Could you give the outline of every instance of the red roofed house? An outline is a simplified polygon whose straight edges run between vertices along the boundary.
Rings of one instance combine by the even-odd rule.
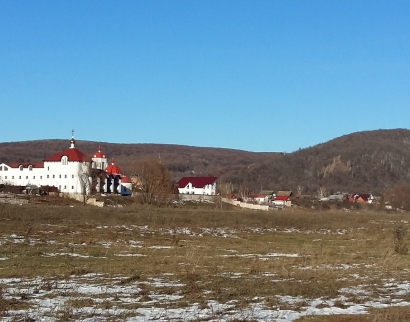
[[[375,202],[375,199],[373,195],[371,194],[356,194],[349,198],[349,201],[354,202],[363,203],[367,203],[371,204]]]
[[[291,207],[291,201],[289,196],[285,195],[278,195],[274,198],[276,199],[272,201],[272,204],[279,206],[284,206]]]
[[[187,194],[208,195],[216,195],[216,183],[217,177],[182,177],[178,182],[178,190],[179,194]]]

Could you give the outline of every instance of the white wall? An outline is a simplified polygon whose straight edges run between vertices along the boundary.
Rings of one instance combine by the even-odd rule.
[[[197,188],[193,187],[191,183],[188,183],[186,186],[182,188],[178,188],[179,195],[180,194],[188,194],[207,195],[216,195],[216,182],[215,182],[212,184],[206,185],[202,188]]]
[[[88,162],[80,163],[82,162],[72,162],[68,161],[66,165],[59,162],[44,162],[44,168],[32,168],[32,170],[25,166],[21,171],[19,168],[9,168],[5,163],[0,164],[3,169],[0,173],[0,183],[21,186],[33,185],[40,186],[56,186],[61,192],[70,193],[82,193],[82,188],[81,181],[78,176],[90,173],[89,172],[90,163]],[[4,171],[5,167],[7,167],[8,171]]]

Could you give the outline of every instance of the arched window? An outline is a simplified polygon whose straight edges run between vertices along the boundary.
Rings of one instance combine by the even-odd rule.
[[[23,171],[23,165],[20,165],[19,168],[20,171]]]
[[[29,165],[28,167],[29,171],[32,171],[32,165]]]
[[[61,159],[61,160],[62,165],[67,165],[68,163],[68,157],[67,156],[63,156]]]

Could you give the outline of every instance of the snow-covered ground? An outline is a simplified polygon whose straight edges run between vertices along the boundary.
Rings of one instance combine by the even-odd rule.
[[[410,282],[402,278],[398,280],[391,278],[380,279],[376,286],[366,273],[366,269],[378,269],[374,263],[346,263],[292,266],[292,270],[322,272],[326,270],[337,271],[358,270],[361,274],[353,272],[342,276],[358,282],[353,286],[341,287],[333,298],[325,297],[312,298],[308,297],[272,294],[275,305],[268,305],[268,299],[262,296],[251,298],[246,306],[238,305],[241,299],[237,298],[223,303],[206,296],[211,292],[204,287],[201,291],[205,301],[196,303],[187,300],[184,291],[186,282],[171,274],[160,276],[146,276],[133,279],[124,275],[111,276],[99,274],[72,275],[68,277],[0,278],[0,313],[1,321],[58,321],[64,319],[87,321],[100,321],[109,319],[113,321],[188,321],[192,320],[215,321],[253,320],[260,321],[293,321],[307,315],[366,314],[370,308],[384,308],[392,306],[409,306]],[[264,229],[250,227],[242,231],[228,228],[196,228],[178,227],[173,229],[157,228],[154,233],[160,235],[198,237],[211,236],[223,239],[231,238],[233,242],[245,234],[264,234],[271,233],[294,234],[308,234],[342,236],[347,235],[351,231],[326,229],[314,230],[303,230],[292,228],[282,228]],[[250,258],[261,262],[276,261],[282,258],[295,261],[306,256],[293,252],[268,252],[264,254],[243,253],[239,255],[236,249],[222,248],[215,261],[236,258]],[[147,256],[142,250],[167,252],[172,250],[174,246],[164,245],[145,245],[142,240],[127,239],[127,248],[115,254],[116,258],[125,257],[135,257],[136,261]],[[12,244],[19,245],[23,243],[32,246],[39,244],[55,246],[59,243],[51,238],[45,241],[32,236],[21,236],[16,234],[0,235],[0,248]],[[98,226],[96,230],[106,230],[119,229],[143,236],[153,234],[148,226],[131,226]],[[40,254],[45,258],[62,256],[84,259],[95,257],[78,252],[50,251]],[[237,280],[250,278],[249,274],[222,272],[217,275]],[[260,272],[261,276],[272,283],[283,282],[274,272]],[[117,246],[118,241],[99,240],[95,244],[105,249]],[[0,270],[6,266],[13,256],[0,256]],[[41,232],[52,236],[52,227]],[[71,243],[67,246],[84,246],[86,245]],[[320,237],[311,242],[321,242]],[[104,261],[106,256],[97,256]]]
[[[0,279],[3,300],[22,301],[29,304],[29,308],[21,310],[9,310],[3,313],[2,321],[15,321],[15,317],[24,318],[28,321],[56,321],[60,318],[68,315],[77,320],[88,321],[101,321],[109,318],[124,321],[184,321],[202,319],[209,321],[249,320],[268,321],[292,321],[306,315],[365,314],[369,308],[385,308],[391,306],[405,306],[410,305],[407,301],[392,296],[405,296],[409,294],[410,288],[410,282],[398,283],[387,281],[379,290],[382,295],[359,303],[349,302],[348,295],[367,296],[371,291],[371,286],[361,285],[354,288],[340,289],[340,295],[333,299],[324,299],[320,298],[312,299],[288,296],[277,296],[279,307],[271,310],[263,304],[263,298],[254,298],[252,304],[247,307],[238,309],[235,304],[235,300],[223,304],[211,299],[204,305],[195,304],[179,307],[184,295],[177,291],[173,294],[160,292],[165,289],[178,289],[184,286],[183,283],[169,280],[165,277],[148,280],[143,282],[122,283],[123,277],[108,278],[94,273],[80,276],[74,276],[65,280],[37,278],[25,279],[14,278]],[[143,291],[141,285],[147,286],[150,290],[149,294]],[[288,309],[293,306],[298,309]]]

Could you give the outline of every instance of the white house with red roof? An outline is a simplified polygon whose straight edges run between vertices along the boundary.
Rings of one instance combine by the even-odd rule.
[[[83,187],[90,187],[89,183],[85,185],[83,180],[90,180],[87,175],[90,173],[91,159],[75,147],[75,141],[73,136],[70,142],[70,147],[63,151],[44,159],[42,163],[0,163],[0,183],[18,186],[55,186],[60,192],[69,193],[83,193]]]
[[[182,177],[178,182],[178,190],[179,194],[187,194],[208,195],[216,195],[216,183],[217,177]]]
[[[84,188],[87,194],[90,194],[92,179],[92,169],[100,170],[106,180],[102,182],[100,177],[97,178],[97,193],[102,190],[106,193],[118,193],[124,195],[130,195],[132,192],[132,185],[130,179],[123,174],[118,166],[114,165],[114,161],[109,166],[106,157],[101,151],[101,147],[91,158],[87,156],[75,147],[75,140],[73,135],[70,142],[70,147],[63,151],[53,155],[45,159],[40,163],[0,163],[0,183],[16,186],[35,186],[39,187],[44,186],[56,187],[60,192],[65,193],[82,194]]]
[[[291,207],[291,201],[289,196],[285,195],[277,195],[273,201],[272,204],[278,206],[282,206]]]

